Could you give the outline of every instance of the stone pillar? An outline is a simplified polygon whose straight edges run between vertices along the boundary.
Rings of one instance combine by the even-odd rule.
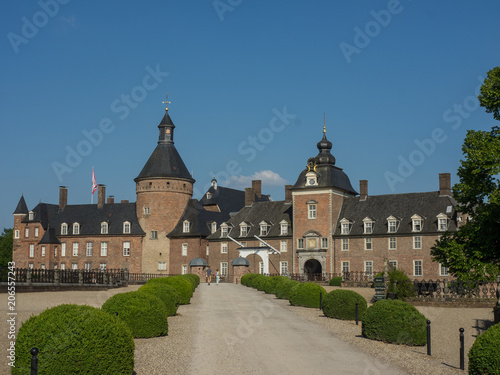
[[[242,276],[248,273],[249,273],[249,266],[240,265],[238,266],[233,266],[233,278],[232,282],[236,283],[236,284],[240,282]]]

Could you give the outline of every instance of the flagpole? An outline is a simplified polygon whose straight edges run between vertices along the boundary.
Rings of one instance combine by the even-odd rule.
[[[92,166],[92,177],[91,181],[92,179],[91,195],[91,204],[93,204],[93,195],[94,191],[93,193],[94,184],[93,180],[94,172],[94,166]]]

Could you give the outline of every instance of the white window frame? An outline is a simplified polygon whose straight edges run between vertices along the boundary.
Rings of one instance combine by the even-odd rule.
[[[67,256],[66,255],[66,243],[64,242],[62,243],[61,244],[61,257]]]
[[[143,214],[145,215],[149,215],[150,213],[150,207],[148,206],[144,206],[143,209]]]
[[[413,236],[413,249],[422,249],[422,236]]]
[[[417,215],[414,215],[411,217],[412,221],[412,232],[421,232],[423,227],[423,220],[421,216]]]
[[[78,256],[79,247],[79,243],[77,242],[73,242],[72,247],[72,256]]]
[[[389,237],[388,240],[388,249],[391,250],[396,250],[397,248],[397,238],[395,237]]]
[[[308,219],[316,219],[317,217],[317,203],[309,203],[308,206]]]
[[[28,217],[29,215],[29,221],[35,220],[34,219],[34,212],[32,211],[30,211]]]
[[[281,222],[280,225],[280,235],[284,236],[288,235],[288,223],[286,222]]]
[[[150,239],[153,240],[157,240],[158,238],[158,231],[154,230],[152,230],[150,234]]]
[[[249,232],[250,228],[245,222],[242,222],[240,225],[240,237],[247,237]]]
[[[206,255],[209,256],[210,252],[210,248],[208,243],[206,246]]]
[[[396,260],[389,260],[388,263],[392,268],[397,270],[398,268],[398,261]]]
[[[389,233],[397,233],[398,227],[398,221],[395,217],[391,216],[387,218],[387,224],[388,222],[387,231]]]
[[[351,228],[352,228],[352,224],[348,219],[344,218],[341,221],[340,219],[341,227],[341,233],[342,235],[346,235],[350,234]]]
[[[181,274],[183,274],[183,275],[188,273],[188,265],[186,264],[182,264],[181,269]]]
[[[287,252],[287,241],[285,240],[281,240],[280,243],[280,251],[283,252]]]
[[[68,233],[68,224],[66,223],[62,223],[61,226],[61,235],[67,235]]]
[[[130,234],[131,232],[131,223],[129,221],[125,221],[123,224],[123,234]]]
[[[56,245],[54,248],[54,257],[57,257],[58,248]]]
[[[444,266],[441,264],[439,264],[439,275],[442,276],[449,276],[449,268]]]
[[[19,239],[20,237],[20,232],[19,230],[15,230],[14,233],[14,237],[15,239]]]
[[[366,217],[363,221],[364,234],[372,234],[373,232],[374,224],[374,220],[368,217]]]
[[[227,277],[228,273],[228,262],[222,262],[220,263],[220,267],[221,273],[220,271],[220,276]]]
[[[67,269],[65,267],[65,263],[61,263],[60,265],[60,269],[63,270]]]
[[[166,271],[166,262],[158,262],[158,271]]]
[[[189,233],[190,231],[190,222],[186,220],[184,221],[183,222],[183,233]]]
[[[288,275],[288,261],[280,261],[280,275]]]
[[[373,249],[373,242],[371,237],[367,237],[369,238],[365,238],[364,245],[364,249],[368,251],[374,250]]]
[[[437,219],[438,231],[444,231],[448,230],[448,218],[445,214],[441,213],[438,216],[437,214]]]
[[[106,222],[101,222],[101,234],[108,234],[109,232],[109,224]]]
[[[188,244],[186,243],[182,243],[182,247],[181,254],[183,256],[187,256]]]
[[[27,226],[25,229],[25,236],[26,238],[29,237],[29,229]]]
[[[327,237],[323,237],[322,239],[321,237],[321,248],[323,249],[327,249],[328,247],[328,239]]]
[[[423,261],[421,260],[413,260],[413,276],[418,277],[422,277],[423,275]],[[420,272],[417,272],[418,271]]]
[[[72,263],[72,268],[70,269],[74,270],[77,270],[78,268],[78,263]]]
[[[86,256],[92,256],[93,252],[93,242],[87,242],[86,245]]]
[[[131,249],[131,245],[130,241],[124,241],[123,244],[123,256],[130,256]]]
[[[347,238],[342,238],[342,251],[349,251],[349,239]]]
[[[73,230],[72,234],[75,235],[79,235],[80,233],[80,224],[76,222],[77,223],[73,223]]]
[[[373,260],[365,260],[364,263],[364,270],[365,276],[371,277],[372,275],[373,277],[373,271],[374,267],[373,264]]]
[[[44,257],[45,257],[46,253],[46,246],[42,245],[41,248],[41,256]]]
[[[90,262],[86,262],[84,265],[84,269],[87,271],[90,271],[91,269],[92,264]]]
[[[105,263],[100,263],[99,267],[100,271],[105,271],[107,267],[107,264]]]
[[[34,257],[35,255],[35,251],[34,244],[30,244],[29,247],[29,257]]]
[[[39,235],[39,228],[37,227],[35,227],[35,234],[34,232],[35,237],[38,237]]]
[[[350,261],[342,261],[341,265],[342,269],[342,274],[350,272]]]
[[[212,222],[211,225],[211,233],[215,233],[217,230],[217,224],[216,222]]]
[[[261,260],[261,262],[259,262],[259,274],[264,274],[264,264]]]
[[[305,243],[304,238],[298,238],[297,241],[297,249],[304,249]]]
[[[226,242],[221,242],[221,254],[227,254],[228,250],[228,243]]]
[[[260,236],[267,236],[269,234],[270,230],[270,226],[269,224],[265,222],[262,222],[259,224],[260,228]]]
[[[108,252],[108,242],[106,241],[102,241],[100,245],[100,256],[107,256]]]
[[[221,226],[221,238],[227,238],[227,237],[229,233],[229,229],[227,224],[223,223]]]
[[[34,270],[34,264],[33,263],[29,263],[28,268],[32,270],[33,268]]]

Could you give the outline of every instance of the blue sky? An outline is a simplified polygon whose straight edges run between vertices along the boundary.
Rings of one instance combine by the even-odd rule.
[[[326,116],[327,137],[333,144],[332,152],[357,191],[360,179],[368,179],[369,195],[438,190],[438,173],[450,172],[454,184],[467,129],[489,130],[496,122],[477,105],[477,91],[488,70],[499,65],[500,3],[460,1],[254,1],[242,0],[146,1],[111,1],[43,0],[38,2],[5,1],[0,7],[2,73],[0,77],[2,181],[0,187],[0,228],[13,226],[12,214],[22,193],[31,209],[39,202],[58,203],[58,185],[69,187],[69,204],[90,203],[91,171],[93,165],[98,183],[107,185],[107,193],[135,202],[135,179],[157,144],[157,126],[163,116],[165,95],[169,93],[169,112],[176,126],[175,144],[195,180],[195,197],[200,198],[215,173],[221,185],[239,188],[247,187],[253,177],[263,179],[263,190],[277,200],[284,198],[284,184],[294,184],[309,157],[317,155],[316,143],[322,138],[323,112]]]

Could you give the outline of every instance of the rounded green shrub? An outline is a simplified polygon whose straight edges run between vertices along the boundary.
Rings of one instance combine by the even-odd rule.
[[[180,295],[175,288],[171,285],[163,283],[155,283],[141,286],[138,290],[140,292],[149,293],[154,295],[160,299],[165,305],[167,309],[168,316],[173,316],[176,314],[178,307],[180,303]]]
[[[284,280],[288,280],[288,278],[284,276],[270,276],[266,281],[264,288],[265,293],[270,294],[275,294],[276,288],[280,281]]]
[[[240,281],[241,285],[248,286],[249,286],[248,283],[251,282],[251,278],[252,279],[258,275],[257,273],[248,273],[242,276]]]
[[[477,337],[468,354],[469,360],[468,366],[469,374],[500,374],[500,352],[498,349],[500,345],[500,324],[495,324],[479,336]]]
[[[289,300],[291,305],[318,308],[320,307],[319,302],[320,297],[320,293],[322,293],[323,297],[327,294],[324,288],[317,284],[312,282],[307,282],[305,283],[300,283],[294,286],[290,291]]]
[[[392,343],[414,346],[426,345],[426,323],[427,319],[413,306],[406,302],[398,300],[389,300],[381,300],[375,303],[367,309],[363,316],[362,329],[362,335],[367,338]]]
[[[136,291],[120,293],[109,298],[102,306],[102,310],[112,314],[118,313],[118,318],[125,322],[128,326],[134,338],[145,338],[163,336],[168,334],[168,325],[167,321],[168,313],[166,306],[158,297],[150,294]]]
[[[255,278],[253,282],[253,287],[258,290],[260,291],[264,291],[266,283],[270,277],[269,276],[261,275],[260,276],[260,277]]]
[[[174,277],[177,277],[182,278],[190,282],[192,289],[193,293],[197,286],[196,281],[194,278],[193,278],[188,274],[184,274],[182,275],[178,275]]]
[[[340,276],[336,277],[334,277],[330,280],[329,285],[332,286],[341,286],[342,282],[342,277]]]
[[[265,280],[265,276],[261,274],[257,274],[256,276],[251,278],[247,283],[247,286],[254,288],[257,288],[261,281]]]
[[[342,289],[338,289],[330,292],[327,295],[323,297],[323,311],[325,316],[332,318],[347,320],[356,320],[356,301],[358,304],[358,317],[360,321],[367,308],[367,303],[364,297],[354,291]]]
[[[189,304],[191,298],[193,294],[193,290],[191,282],[185,278],[180,276],[172,276],[168,277],[163,277],[151,279],[144,285],[159,283],[164,283],[172,286],[176,288],[176,289],[180,295],[180,305]]]
[[[38,315],[31,317],[23,323],[19,330],[15,347],[15,367],[12,367],[11,373],[17,375],[30,374],[31,358],[30,350],[34,347],[38,348],[38,374],[131,374],[134,369],[134,341],[128,326],[118,318],[99,309],[89,306],[64,304],[46,310]]]
[[[276,287],[275,294],[276,298],[281,299],[289,299],[290,295],[290,292],[293,287],[299,284],[300,284],[300,282],[295,280],[288,279],[286,280],[280,281]]]

